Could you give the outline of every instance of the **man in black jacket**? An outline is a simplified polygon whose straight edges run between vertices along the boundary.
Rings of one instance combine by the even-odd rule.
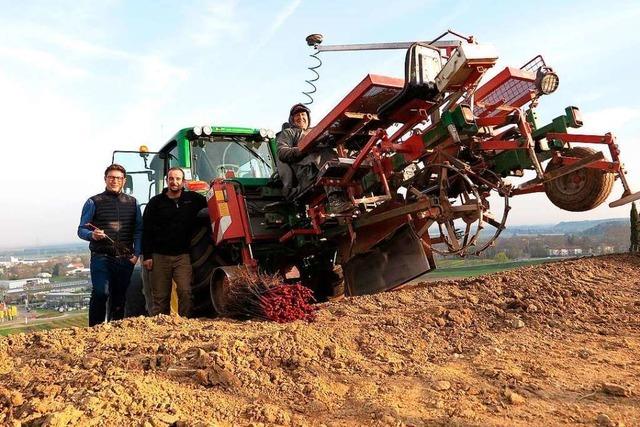
[[[135,198],[122,192],[127,173],[121,165],[113,164],[106,168],[104,176],[106,187],[105,191],[90,198],[84,204],[77,233],[80,238],[90,242],[91,259],[90,265],[92,288],[89,310],[89,327],[108,321],[122,319],[124,315],[125,297],[132,273],[140,252],[142,229],[142,219],[139,207]],[[110,308],[107,312],[107,302]]]
[[[195,192],[185,191],[183,187],[184,173],[180,168],[175,167],[168,170],[167,177],[167,186],[162,193],[151,198],[145,210],[143,218],[144,228],[142,241],[143,265],[149,272],[150,290],[151,296],[150,315],[169,314],[172,280],[176,283],[179,315],[184,316],[189,315],[191,304],[191,289],[192,269],[189,253],[190,240],[196,225],[196,218],[199,211],[207,206],[206,198]]]
[[[330,147],[325,144],[320,144],[314,149],[307,153],[302,153],[297,144],[310,131],[310,111],[304,104],[295,104],[290,111],[288,122],[288,127],[283,129],[277,136],[277,144],[278,170],[283,183],[285,197],[292,199],[304,191],[315,182],[321,167],[328,161],[338,159],[337,153]],[[337,187],[326,187],[330,213],[341,213],[352,209],[353,205],[346,199],[342,190]],[[297,186],[293,186],[293,178],[286,166],[292,170],[297,182]],[[283,168],[281,162],[285,164]]]

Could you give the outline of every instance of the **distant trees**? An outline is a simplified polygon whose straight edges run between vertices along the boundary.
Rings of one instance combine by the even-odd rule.
[[[64,265],[61,263],[57,263],[53,266],[52,275],[55,276],[63,276],[64,274]]]
[[[495,255],[494,260],[501,263],[508,262],[509,260],[509,258],[505,252],[500,252]]]
[[[543,240],[538,238],[539,239],[532,239],[532,240],[529,245],[530,251],[530,256],[534,258],[539,258],[548,256],[546,247]]]
[[[633,202],[630,213],[630,252],[637,252],[640,250],[639,245],[638,220],[638,213],[635,202]]]

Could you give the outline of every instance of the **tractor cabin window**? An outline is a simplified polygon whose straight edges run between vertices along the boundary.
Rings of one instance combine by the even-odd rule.
[[[243,137],[212,136],[214,137],[206,137],[193,141],[191,150],[194,179],[208,182],[216,178],[234,177],[239,178],[270,178],[275,169],[270,149],[269,141],[251,139]]]

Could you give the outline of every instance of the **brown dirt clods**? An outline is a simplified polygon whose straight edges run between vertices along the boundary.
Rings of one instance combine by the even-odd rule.
[[[186,319],[165,316],[127,319],[89,329],[64,329],[0,338],[0,425],[47,426],[129,425],[148,426],[269,425],[370,425],[547,426],[551,425],[626,426],[640,425],[640,256],[616,255],[558,262],[470,279],[427,283],[395,292],[355,298],[321,305],[314,322],[279,323],[220,319]]]

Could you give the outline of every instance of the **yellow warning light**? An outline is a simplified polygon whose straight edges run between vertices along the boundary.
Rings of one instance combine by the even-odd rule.
[[[148,153],[149,151],[148,147],[145,145],[141,145],[139,148],[139,152],[144,153]]]

